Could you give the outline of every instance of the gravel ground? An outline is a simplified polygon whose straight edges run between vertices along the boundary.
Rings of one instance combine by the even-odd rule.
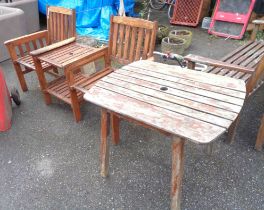
[[[82,108],[83,120],[78,124],[74,122],[71,110],[69,106],[55,99],[51,105],[47,106],[44,104],[35,73],[26,75],[29,91],[21,94],[22,103],[20,107],[13,107],[13,122],[12,129],[5,133],[0,133],[0,209],[152,209],[169,209],[170,203],[171,152],[169,139],[159,133],[122,121],[121,130],[121,145],[110,147],[110,176],[105,179],[101,178],[99,172],[100,109],[94,105],[86,103]],[[245,105],[236,135],[236,142],[231,145],[225,144],[226,134],[215,142],[213,155],[205,155],[203,147],[187,142],[185,149],[185,168],[183,184],[182,209],[246,209],[251,210],[264,209],[264,153],[253,150],[261,115],[264,111],[264,86],[262,86],[250,99]],[[241,42],[210,37],[205,31],[199,28],[187,28],[194,32],[192,47],[185,53],[193,53],[214,58],[219,58],[239,46]],[[12,66],[9,60],[0,64],[4,71],[8,86],[19,86]],[[160,12],[159,22],[168,24],[166,16]],[[174,26],[171,28],[184,28]],[[158,17],[154,14],[152,18]]]

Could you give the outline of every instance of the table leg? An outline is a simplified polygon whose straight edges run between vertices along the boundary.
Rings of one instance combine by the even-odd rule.
[[[109,145],[107,139],[108,133],[107,135],[108,119],[107,121],[108,117],[107,110],[103,109],[101,111],[101,137],[100,154],[100,159],[101,175],[102,177],[106,177],[108,175],[109,163]]]
[[[235,139],[235,136],[236,132],[240,119],[240,114],[239,114],[236,119],[231,125],[228,130],[227,142],[230,144],[234,143]]]
[[[114,145],[115,145],[119,144],[120,140],[120,132],[119,128],[120,122],[120,118],[114,114],[112,112],[111,114],[111,120],[112,136],[112,141]]]
[[[171,210],[180,210],[181,197],[182,181],[183,174],[184,158],[184,139],[177,137],[174,136],[172,140],[172,166],[171,193]]]
[[[81,120],[81,116],[80,105],[77,94],[77,91],[74,89],[70,89],[71,104],[74,116],[76,122],[79,122]]]
[[[51,95],[45,91],[47,84],[46,85],[46,80],[42,67],[40,60],[35,57],[33,57],[34,64],[36,68],[36,71],[40,86],[41,89],[43,93],[45,102],[48,106],[52,102]]]

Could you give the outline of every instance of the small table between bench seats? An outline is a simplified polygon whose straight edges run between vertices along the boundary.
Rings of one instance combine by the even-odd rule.
[[[107,60],[107,47],[97,48],[86,46],[78,43],[74,41],[64,45],[57,47],[55,47],[50,50],[48,49],[43,52],[36,55],[32,51],[35,62],[36,69],[40,83],[41,89],[43,93],[46,104],[51,104],[51,99],[50,95],[52,95],[67,103],[71,105],[73,110],[74,115],[77,122],[79,121],[81,117],[80,113],[77,113],[79,109],[76,109],[75,106],[79,106],[79,101],[83,101],[83,94],[79,91],[77,91],[77,98],[75,98],[71,92],[70,87],[74,82],[79,81],[86,78],[83,74],[75,74],[74,78],[70,78],[70,71],[77,70],[81,68],[81,67],[102,57]],[[41,63],[49,64],[50,65],[64,70],[64,76],[61,77],[49,83],[47,83],[46,79],[43,73],[43,66]]]
[[[244,81],[211,74],[183,69],[179,67],[148,61],[141,60],[125,66],[113,72],[101,79],[84,95],[84,99],[97,105],[102,107],[101,138],[101,176],[107,176],[108,170],[109,152],[107,138],[107,113],[111,114],[112,131],[113,143],[119,143],[119,118],[123,118],[149,128],[156,129],[167,135],[172,136],[172,166],[171,209],[180,209],[180,200],[181,186],[183,171],[183,161],[184,141],[189,140],[198,144],[203,144],[210,143],[225,132],[236,118],[242,108],[246,94],[246,90]]]

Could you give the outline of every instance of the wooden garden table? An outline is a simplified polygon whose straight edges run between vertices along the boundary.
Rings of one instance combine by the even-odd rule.
[[[101,176],[107,176],[108,172],[109,152],[109,148],[107,140],[108,130],[107,116],[109,112],[111,115],[112,133],[113,143],[119,143],[119,119],[123,118],[149,128],[156,129],[172,137],[172,164],[171,209],[180,209],[180,203],[181,185],[183,173],[184,143],[186,139],[198,144],[206,144],[211,142],[216,139],[226,131],[238,115],[243,105],[246,94],[246,90],[244,81],[232,78],[184,69],[177,67],[145,60],[141,60],[125,66],[120,69],[116,70],[100,80],[84,95],[84,99],[95,104],[102,107],[101,136]]]

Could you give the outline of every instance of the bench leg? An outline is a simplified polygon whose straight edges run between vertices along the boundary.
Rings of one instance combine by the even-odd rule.
[[[14,67],[16,72],[21,88],[23,91],[24,92],[28,91],[28,88],[26,83],[25,78],[20,65],[16,63],[15,62]]]
[[[255,148],[257,151],[261,151],[264,143],[264,115],[262,119],[262,120],[258,133],[256,143]]]
[[[46,105],[48,105],[52,103],[51,95],[47,92],[45,90],[47,85],[46,83],[46,79],[42,68],[41,63],[36,57],[33,57],[35,68],[36,66],[36,71],[40,86],[41,89],[43,93],[44,98]]]
[[[173,137],[172,142],[172,170],[171,189],[171,210],[180,210],[181,197],[182,183],[183,172],[184,162],[184,139],[183,139],[179,137]]]
[[[259,30],[260,25],[259,24],[255,24],[254,27],[253,32],[252,30],[251,39],[250,37],[251,41],[255,41],[256,39],[257,33]]]
[[[106,177],[108,176],[109,164],[109,145],[107,139],[108,134],[107,133],[108,121],[108,117],[107,110],[103,109],[101,111],[101,137],[100,154],[100,161],[101,175],[102,177]]]
[[[77,91],[75,89],[71,89],[70,92],[71,102],[71,106],[73,111],[74,117],[76,122],[79,122],[81,120],[81,116],[80,105],[77,94]]]
[[[240,114],[239,114],[234,122],[233,122],[228,130],[228,133],[227,142],[230,144],[234,143],[235,139],[235,136],[236,132],[240,119]]]
[[[112,137],[112,143],[115,145],[119,144],[120,140],[120,131],[119,127],[120,123],[120,118],[114,114],[112,112],[111,115],[111,121]]]

